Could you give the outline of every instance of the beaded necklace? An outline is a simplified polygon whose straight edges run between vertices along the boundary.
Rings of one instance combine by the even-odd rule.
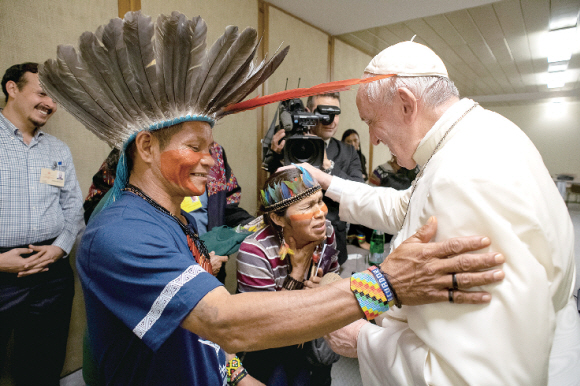
[[[419,173],[413,183],[413,187],[411,193],[408,203],[407,211],[405,213],[402,224],[400,229],[401,231],[405,223],[406,218],[409,211],[410,204],[418,182],[423,175],[425,170],[431,159],[435,154],[451,130],[470,112],[479,105],[477,102],[472,106],[459,117],[449,128],[444,134],[437,144],[431,155],[421,169]]]
[[[191,228],[182,223],[178,218],[171,213],[165,208],[160,205],[140,189],[132,184],[128,184],[122,191],[128,191],[143,199],[156,209],[166,215],[170,216],[181,227],[187,238],[188,246],[196,262],[205,270],[211,274],[213,274],[213,270],[211,264],[208,251],[203,241],[199,238],[198,234],[192,231]]]

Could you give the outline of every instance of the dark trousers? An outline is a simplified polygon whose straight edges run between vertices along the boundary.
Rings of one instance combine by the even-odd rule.
[[[36,386],[49,385],[59,385],[60,375],[64,363],[74,291],[73,273],[68,259],[60,259],[49,266],[47,271],[20,278],[15,274],[0,272],[0,367],[5,363],[7,342],[14,331],[14,351],[12,357],[13,366],[12,373],[17,385],[32,385]],[[0,248],[1,253],[13,248]]]

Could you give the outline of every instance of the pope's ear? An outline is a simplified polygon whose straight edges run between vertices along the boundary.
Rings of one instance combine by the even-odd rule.
[[[411,124],[415,119],[417,115],[417,106],[418,102],[414,94],[410,90],[405,87],[402,87],[397,90],[397,96],[401,102],[401,110],[403,114],[405,124]]]

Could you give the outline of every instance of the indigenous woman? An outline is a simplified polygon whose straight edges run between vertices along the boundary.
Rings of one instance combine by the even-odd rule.
[[[320,186],[305,169],[291,168],[274,174],[267,180],[262,195],[262,210],[265,227],[251,235],[242,243],[238,256],[238,292],[301,290],[317,286],[322,276],[328,272],[338,272],[339,266],[333,227],[326,218],[327,209],[322,199],[323,195]],[[310,376],[318,376],[321,367],[313,367],[311,355],[311,341],[301,346],[292,346],[247,353],[244,360],[244,365],[250,374],[268,385],[301,385],[320,384]],[[329,381],[330,366],[322,366]]]

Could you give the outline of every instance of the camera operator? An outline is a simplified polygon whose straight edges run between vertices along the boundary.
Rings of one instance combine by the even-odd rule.
[[[354,147],[341,142],[333,137],[337,130],[340,116],[336,114],[332,122],[326,125],[319,122],[310,132],[322,139],[326,143],[324,157],[321,168],[325,172],[338,177],[354,181],[363,182],[362,169],[358,155]],[[327,217],[331,222],[335,230],[337,245],[339,252],[339,263],[343,264],[347,258],[346,237],[346,223],[339,220],[339,204],[325,197],[324,201],[329,209]],[[286,141],[282,139],[286,134],[284,130],[280,130],[273,135],[270,147],[274,153],[274,157],[269,157],[265,165],[268,171],[272,172],[282,165],[284,145]],[[319,105],[340,107],[340,93],[329,93],[309,97],[307,101],[307,110],[311,112],[315,111]]]

